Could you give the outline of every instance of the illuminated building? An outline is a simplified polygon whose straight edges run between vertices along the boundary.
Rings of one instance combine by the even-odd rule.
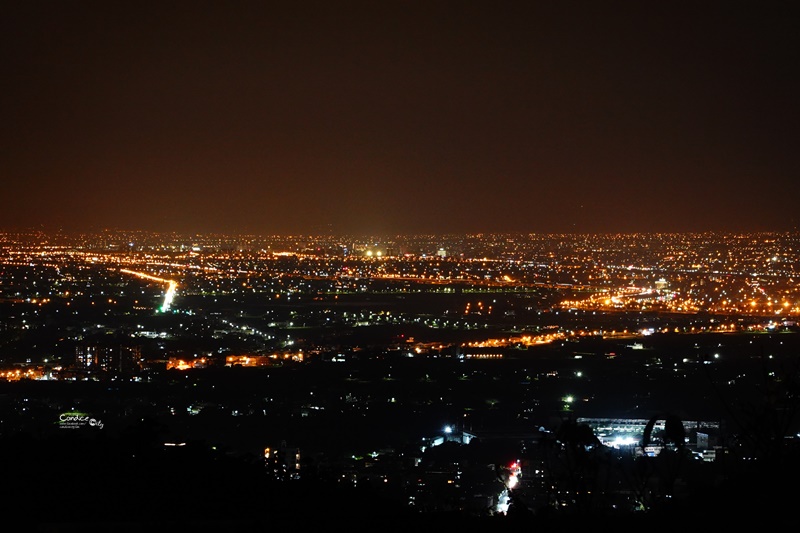
[[[97,354],[98,346],[78,346],[76,349],[76,359],[75,363],[78,368],[87,370],[95,368],[97,365]]]
[[[264,454],[265,467],[269,475],[279,480],[295,480],[300,478],[301,463],[300,462],[301,458],[300,449],[297,447],[288,447],[286,441],[282,441],[278,448],[265,447]]]
[[[270,366],[270,359],[268,356],[258,355],[241,355],[237,356],[226,356],[226,366],[242,366],[247,367]]]

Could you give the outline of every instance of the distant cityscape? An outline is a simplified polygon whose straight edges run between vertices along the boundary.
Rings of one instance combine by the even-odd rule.
[[[225,458],[247,473],[251,492],[270,487],[282,494],[310,485],[349,491],[369,489],[372,505],[415,518],[444,513],[490,519],[526,516],[638,515],[677,508],[705,517],[734,496],[750,504],[783,501],[776,486],[748,496],[740,488],[781,466],[797,450],[798,318],[800,314],[800,234],[503,234],[371,236],[189,235],[110,230],[91,234],[0,232],[0,439],[9,444],[22,437],[63,446],[94,446],[112,439],[131,471],[187,463],[179,478]],[[664,461],[678,459],[669,475],[655,468],[644,478],[638,461]],[[147,433],[147,454],[128,447]],[[137,490],[147,490],[151,482],[138,480]],[[100,461],[94,451],[81,461]]]

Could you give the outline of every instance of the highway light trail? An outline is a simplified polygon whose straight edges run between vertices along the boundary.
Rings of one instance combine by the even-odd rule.
[[[141,272],[125,269],[121,269],[121,272],[133,275],[145,279],[168,284],[167,290],[165,294],[163,303],[159,310],[162,312],[168,311],[173,301],[178,284],[173,280],[161,278]]]

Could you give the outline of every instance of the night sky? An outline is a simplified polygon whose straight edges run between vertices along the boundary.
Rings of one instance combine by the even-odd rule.
[[[794,231],[800,221],[800,105],[800,23],[790,10],[795,2],[425,1],[216,2],[20,0],[0,2],[0,100],[2,107],[0,231],[34,228],[75,231],[108,229],[261,234],[528,232]]]

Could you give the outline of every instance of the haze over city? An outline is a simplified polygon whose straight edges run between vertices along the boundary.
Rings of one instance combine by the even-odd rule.
[[[352,233],[369,234],[515,231],[523,232],[782,231],[795,229],[798,113],[798,24],[788,2],[467,2],[379,2],[70,2],[38,1],[6,3],[0,23],[0,51],[4,124],[0,140],[4,203],[0,228],[93,231],[105,229],[272,234]]]

